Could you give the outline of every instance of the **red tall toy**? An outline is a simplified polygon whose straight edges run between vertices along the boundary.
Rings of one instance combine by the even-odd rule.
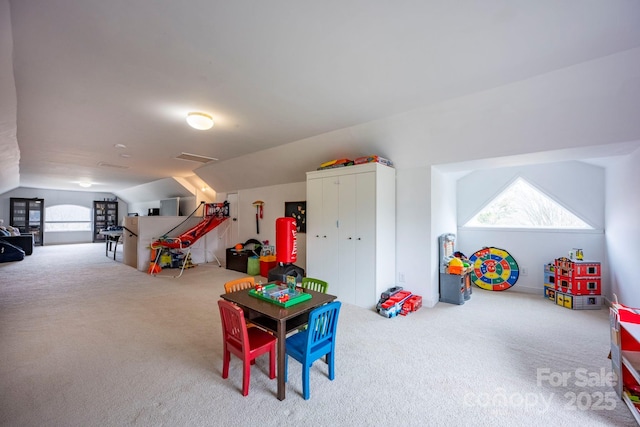
[[[276,266],[268,271],[268,278],[269,282],[281,282],[286,283],[290,276],[295,277],[296,283],[300,283],[305,274],[302,268],[293,264],[297,259],[297,229],[295,219],[290,217],[282,217],[276,219]]]
[[[297,233],[296,222],[294,218],[286,217],[276,218],[276,260],[278,263],[287,264],[296,262],[297,258]]]

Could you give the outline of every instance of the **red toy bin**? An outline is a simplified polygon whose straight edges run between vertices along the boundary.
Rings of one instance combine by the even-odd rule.
[[[263,277],[268,277],[268,274],[271,269],[275,268],[277,264],[276,257],[275,255],[271,255],[267,256],[261,256],[260,259],[260,275]]]

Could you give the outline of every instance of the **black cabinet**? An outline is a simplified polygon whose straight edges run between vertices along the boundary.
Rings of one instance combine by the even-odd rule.
[[[23,198],[10,198],[10,225],[19,229],[21,234],[33,234],[33,245],[43,246],[44,217],[44,200],[36,198],[31,199]]]
[[[93,210],[94,214],[93,219],[93,242],[103,242],[106,240],[107,236],[100,234],[100,231],[105,229],[108,227],[117,225],[118,217],[118,201],[94,201],[93,206]]]

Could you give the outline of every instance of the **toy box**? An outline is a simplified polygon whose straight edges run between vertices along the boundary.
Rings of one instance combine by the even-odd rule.
[[[271,269],[275,268],[277,264],[275,255],[268,255],[264,256],[260,256],[260,275],[263,277],[268,277],[268,273]]]
[[[373,162],[382,164],[388,166],[392,167],[393,163],[389,160],[385,158],[375,155],[371,155],[373,156],[369,156],[359,157],[354,160],[354,164],[358,164],[371,163]]]
[[[380,307],[378,310],[379,314],[389,318],[397,316],[401,311],[404,303],[412,296],[411,292],[407,291],[398,291],[380,305]]]
[[[400,312],[401,315],[406,316],[408,313],[416,311],[422,307],[422,297],[417,295],[411,295],[404,303]]]
[[[321,164],[319,168],[316,170],[321,170],[330,169],[354,165],[354,161],[347,159],[335,159],[337,160],[332,160]]]

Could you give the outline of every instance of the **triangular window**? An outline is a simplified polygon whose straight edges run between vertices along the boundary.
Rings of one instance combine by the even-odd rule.
[[[593,229],[592,227],[546,195],[523,179],[518,178],[464,225],[468,227],[528,228]]]

